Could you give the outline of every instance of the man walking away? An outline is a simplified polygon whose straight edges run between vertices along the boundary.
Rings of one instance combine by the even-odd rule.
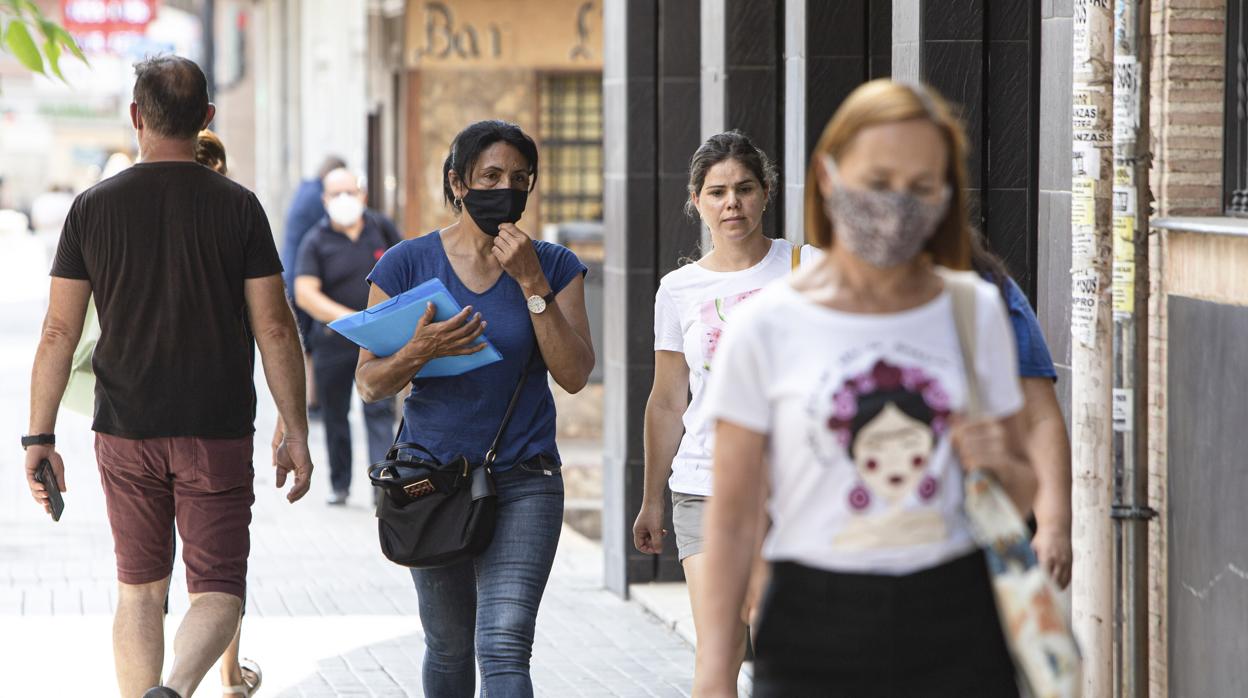
[[[297,304],[315,320],[311,343],[316,386],[325,428],[332,490],[327,503],[341,506],[347,502],[352,476],[352,448],[348,417],[359,350],[356,345],[327,327],[327,323],[366,308],[369,294],[368,276],[385,251],[402,240],[393,223],[379,213],[365,208],[365,193],[359,177],[345,169],[337,169],[327,174],[324,181],[324,203],[329,215],[309,232],[300,248],[295,286]],[[389,398],[364,405],[371,462],[381,461],[393,440],[395,424],[394,399]]]
[[[189,696],[235,634],[245,593],[253,487],[252,457],[256,395],[253,379],[254,349],[258,343],[268,383],[287,432],[272,454],[279,488],[293,471],[292,503],[307,493],[312,469],[308,453],[301,350],[291,310],[286,302],[277,252],[262,208],[253,193],[194,161],[196,135],[214,116],[202,70],[186,59],[165,55],[138,63],[131,112],[142,162],[88,190],[75,200],[64,227],[53,268],[49,306],[32,371],[30,433],[24,440],[27,479],[34,498],[48,509],[48,494],[32,475],[41,460],[47,459],[65,490],[65,468],[54,447],[56,416],[89,298],[94,297],[102,328],[93,361],[97,378],[94,424],[96,453],[116,550],[119,590],[113,635],[117,679],[122,696]],[[163,609],[172,570],[175,520],[180,536],[192,604],[175,637],[172,672],[160,688],[164,652]]]

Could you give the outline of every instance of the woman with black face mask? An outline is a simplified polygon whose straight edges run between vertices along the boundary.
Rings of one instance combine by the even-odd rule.
[[[489,449],[514,393],[518,396],[513,416],[501,437],[493,470],[498,499],[497,521],[491,544],[473,559],[445,567],[412,570],[426,641],[423,680],[425,694],[450,698],[474,695],[475,667],[479,662],[484,694],[521,697],[533,695],[529,664],[538,607],[550,572],[562,524],[563,486],[555,437],[555,408],[548,377],[573,394],[585,386],[595,360],[584,299],[585,266],[565,247],[532,239],[517,226],[537,177],[538,153],[534,141],[513,123],[485,120],[468,126],[453,141],[443,169],[444,197],[460,217],[448,226],[390,248],[370,275],[370,307],[437,277],[464,310],[448,320],[435,323],[432,305],[403,349],[384,359],[362,349],[356,373],[357,388],[368,402],[398,394],[410,382],[413,388],[404,405],[405,423],[397,441],[419,443],[443,464],[463,455],[477,463]],[[433,358],[474,354],[484,333],[504,359],[454,377],[420,378],[415,374]]]

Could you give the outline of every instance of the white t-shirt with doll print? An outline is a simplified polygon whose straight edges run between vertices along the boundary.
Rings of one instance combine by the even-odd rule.
[[[768,435],[771,527],[763,551],[769,561],[789,561],[828,571],[901,575],[931,568],[972,551],[975,546],[962,511],[962,468],[949,443],[951,418],[966,407],[966,376],[948,291],[919,307],[891,314],[858,314],[834,310],[810,300],[786,283],[778,283],[739,308],[723,338],[713,365],[707,399],[710,416]],[[997,287],[977,282],[976,313],[977,369],[985,416],[1007,417],[1023,406],[1011,327]]]
[[[706,409],[705,386],[707,375],[727,319],[742,301],[758,293],[771,282],[784,278],[791,272],[793,244],[785,239],[774,239],[768,253],[759,263],[747,269],[730,272],[711,271],[696,263],[687,264],[665,275],[656,294],[655,309],[655,350],[683,353],[689,369],[691,400],[683,418],[685,432],[673,463],[669,486],[673,492],[708,497],[711,493],[711,457],[713,425]],[[816,247],[802,246],[800,264],[804,267],[817,261],[823,255]]]

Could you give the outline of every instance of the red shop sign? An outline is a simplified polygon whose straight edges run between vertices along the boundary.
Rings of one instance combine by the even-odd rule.
[[[120,33],[143,33],[148,25],[156,18],[157,12],[158,0],[61,0],[61,18],[64,28],[74,34],[83,34],[97,32],[105,34]]]

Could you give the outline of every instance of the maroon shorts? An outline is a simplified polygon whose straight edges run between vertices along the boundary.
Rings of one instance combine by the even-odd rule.
[[[131,440],[97,432],[95,447],[114,540],[119,581],[128,584],[145,584],[163,579],[171,575],[174,561],[174,523],[182,540],[189,593],[222,592],[244,598],[250,541],[248,529],[254,500],[252,459],[253,437],[222,439],[183,437]]]

